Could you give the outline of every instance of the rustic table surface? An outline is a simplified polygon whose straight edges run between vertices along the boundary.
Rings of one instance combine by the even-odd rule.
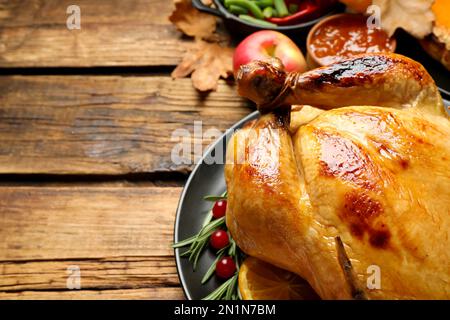
[[[203,130],[214,127],[223,131],[251,111],[250,106],[236,95],[234,86],[220,80],[218,91],[200,96],[192,87],[190,79],[171,80],[170,73],[180,61],[190,41],[173,27],[167,18],[172,10],[172,2],[168,0],[0,0],[0,284],[0,299],[183,299],[184,295],[179,282],[171,246],[176,208],[181,191],[192,166],[173,164],[170,151],[177,142],[170,138],[174,129],[183,128],[191,131],[196,120],[203,120]],[[75,2],[81,9],[81,30],[68,30],[66,8]],[[72,266],[79,267],[81,272],[81,290],[67,289],[68,268]]]

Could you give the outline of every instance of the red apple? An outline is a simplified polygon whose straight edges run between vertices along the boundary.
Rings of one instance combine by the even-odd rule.
[[[271,57],[276,57],[280,59],[288,72],[293,72],[291,71],[302,72],[306,71],[307,67],[305,59],[301,51],[293,41],[285,35],[279,32],[270,30],[262,30],[252,34],[243,40],[237,47],[234,53],[233,64],[234,73],[236,74],[240,66],[248,63],[254,60],[265,60]]]

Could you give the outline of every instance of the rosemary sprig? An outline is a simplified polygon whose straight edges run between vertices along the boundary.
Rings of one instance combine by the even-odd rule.
[[[214,291],[204,298],[202,299],[205,300],[224,300],[222,299],[231,300],[234,298],[237,299],[237,293],[232,292],[236,290],[238,278],[238,274],[236,273],[233,277],[229,279],[220,286]]]
[[[215,202],[221,200],[226,200],[227,198],[226,196],[222,196],[208,195],[209,196],[205,196],[204,199],[206,201],[210,201]]]
[[[242,255],[231,236],[229,234],[229,244],[216,252],[216,258],[206,272],[201,281],[204,285],[214,274],[218,261],[226,255],[230,256],[235,261],[237,270],[233,276],[222,284],[215,290],[203,299],[206,300],[236,300],[240,299],[240,296],[238,288],[238,280],[239,266],[242,259]],[[173,248],[179,248],[189,246],[189,249],[180,254],[181,256],[188,257],[193,264],[193,269],[196,270],[198,262],[200,256],[207,246],[211,235],[215,230],[220,229],[226,230],[225,217],[214,220],[213,221],[212,208],[206,216],[202,224],[202,228],[197,234],[179,242],[173,245]],[[227,200],[227,192],[219,196],[211,195],[204,197],[204,200],[211,201]]]
[[[210,223],[213,218],[212,210],[210,210],[206,216],[202,225],[202,227],[204,227],[208,224]]]
[[[190,261],[193,263],[193,269],[196,270],[197,265],[200,255],[205,248],[209,241],[211,235],[217,228],[225,226],[225,216],[216,220],[212,220],[204,226],[202,228],[198,234],[185,240],[184,240],[173,245],[173,248],[178,248],[190,245],[189,249],[181,254],[181,256],[188,256]]]
[[[221,252],[216,258],[214,262],[211,265],[207,271],[202,279],[201,284],[205,284],[211,277],[214,274],[216,265],[219,260],[224,256],[224,252]]]

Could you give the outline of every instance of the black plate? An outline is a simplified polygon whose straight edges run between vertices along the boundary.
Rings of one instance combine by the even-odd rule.
[[[255,119],[259,116],[259,112],[255,111],[244,118],[234,125],[221,137],[210,146],[206,151],[202,159],[195,167],[188,179],[181,195],[176,215],[174,241],[177,242],[196,234],[199,230],[206,215],[212,207],[212,203],[204,200],[203,197],[207,195],[221,195],[226,189],[224,177],[224,164],[219,164],[209,165],[204,162],[205,156],[210,155],[217,148],[223,148],[225,150],[226,142],[232,135],[235,130],[240,128],[248,121]],[[209,294],[220,285],[219,281],[214,277],[204,285],[201,285],[201,279],[215,258],[215,254],[208,249],[199,259],[197,270],[193,272],[192,263],[188,259],[180,257],[180,249],[175,249],[176,260],[179,277],[187,299],[194,300],[201,299]],[[223,151],[223,160],[225,160],[225,155]],[[181,252],[185,250],[185,248],[181,248]]]
[[[236,129],[241,128],[247,121],[255,119],[260,115],[256,110],[241,120],[233,126],[207,149],[201,161],[195,167],[188,179],[181,195],[176,214],[174,237],[174,241],[177,242],[187,238],[197,233],[201,227],[204,218],[211,208],[212,203],[202,199],[207,195],[218,195],[223,193],[226,189],[224,177],[224,165],[219,164],[209,165],[204,162],[205,157],[210,155],[217,148],[223,148],[225,150],[226,143]],[[180,280],[187,299],[194,300],[201,299],[210,293],[220,285],[219,281],[214,277],[204,285],[201,285],[201,279],[215,258],[214,253],[208,250],[200,257],[197,269],[194,273],[192,268],[192,264],[185,258],[180,257],[180,249],[175,249],[175,253],[177,268]],[[450,105],[450,101],[445,101],[446,105]],[[182,247],[181,251],[186,250]]]

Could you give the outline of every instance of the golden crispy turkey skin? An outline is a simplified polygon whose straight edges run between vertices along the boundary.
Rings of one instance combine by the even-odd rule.
[[[450,124],[433,81],[420,65],[399,55],[375,56],[375,63],[401,60],[399,66],[390,66],[384,80],[382,73],[363,75],[354,70],[347,73],[344,84],[337,78],[331,78],[324,86],[314,81],[305,86],[305,81],[319,77],[322,72],[329,73],[329,69],[317,69],[302,75],[287,75],[288,89],[282,87],[274,99],[287,101],[291,104],[310,104],[329,110],[315,113],[311,121],[299,121],[298,113],[312,110],[278,108],[274,105],[256,121],[235,134],[228,145],[225,172],[228,191],[227,226],[237,243],[246,253],[296,273],[305,278],[323,299],[367,298],[372,299],[450,299]],[[380,97],[376,90],[391,91],[379,83],[396,83],[391,74],[400,67],[420,76],[409,78],[404,75],[398,78],[397,88],[402,88],[404,94]],[[346,97],[338,94],[343,88],[352,94],[348,101],[381,101],[385,103],[372,106],[360,105],[343,107]],[[379,268],[381,277],[380,288],[367,287],[371,265]],[[255,85],[252,74],[241,74],[240,92],[245,95],[245,89]],[[360,57],[330,67],[334,70],[360,64]],[[258,83],[267,83],[272,75],[268,76]],[[256,101],[267,107],[271,101]],[[253,72],[254,66],[247,66],[247,72]],[[251,95],[256,95],[259,89],[255,86]],[[265,75],[259,70],[257,76]]]

